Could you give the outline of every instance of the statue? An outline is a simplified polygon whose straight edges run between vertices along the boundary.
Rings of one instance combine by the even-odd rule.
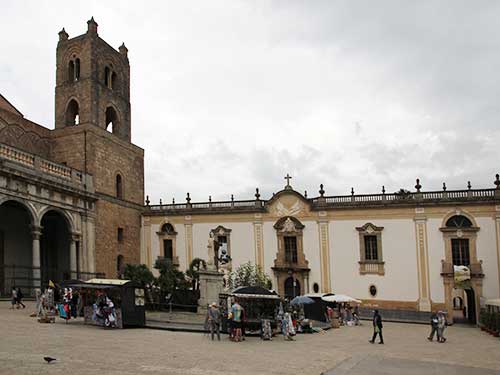
[[[212,232],[210,232],[208,241],[207,250],[208,254],[207,267],[208,270],[216,270],[215,259],[215,244],[214,237]]]

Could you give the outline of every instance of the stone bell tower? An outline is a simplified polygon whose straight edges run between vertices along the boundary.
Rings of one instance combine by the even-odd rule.
[[[123,43],[117,50],[112,47],[98,35],[98,25],[93,18],[87,22],[88,28],[85,34],[70,38],[64,28],[59,34],[59,41],[57,47],[57,63],[55,97],[55,130],[53,130],[51,156],[54,160],[93,175],[96,200],[95,207],[95,271],[106,273],[106,277],[113,278],[120,274],[126,263],[138,263],[140,259],[140,221],[144,200],[144,150],[131,143],[130,84],[130,69],[127,49]]]
[[[130,69],[127,49],[123,43],[117,51],[98,36],[98,25],[93,18],[87,22],[88,26],[86,34],[70,39],[64,28],[59,34],[59,42],[57,48],[57,64],[55,98],[55,125],[57,129],[82,124],[91,124],[109,130],[118,137],[126,141],[131,142],[130,91]]]

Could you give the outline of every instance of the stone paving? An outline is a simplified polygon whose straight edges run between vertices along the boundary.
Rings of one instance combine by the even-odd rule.
[[[149,374],[217,375],[222,374],[334,374],[409,374],[426,373],[490,375],[495,373],[500,374],[500,340],[471,327],[455,326],[447,329],[448,341],[444,344],[430,343],[426,340],[428,326],[396,323],[386,323],[384,329],[385,345],[373,345],[367,342],[372,329],[367,323],[359,327],[345,327],[320,334],[300,335],[295,342],[284,342],[281,337],[265,342],[253,337],[241,343],[232,343],[224,336],[221,342],[212,342],[203,334],[144,329],[107,330],[97,327],[83,325],[81,321],[71,321],[67,324],[59,319],[55,324],[38,324],[34,318],[28,318],[31,303],[26,310],[8,310],[9,302],[0,302],[0,374]],[[42,359],[47,355],[58,359],[55,363],[48,365]]]

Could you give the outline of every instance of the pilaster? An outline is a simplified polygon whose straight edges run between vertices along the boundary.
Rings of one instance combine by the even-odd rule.
[[[497,277],[498,275],[499,289],[500,292],[500,205],[497,205],[496,208],[495,220],[496,236],[496,250],[497,254],[498,272]]]
[[[254,228],[254,237],[255,259],[255,263],[263,269],[265,268],[264,259],[264,250],[263,233],[263,229],[262,214],[255,214],[255,219],[253,224]]]
[[[326,212],[320,210],[319,215],[321,218],[317,221],[318,227],[320,250],[320,259],[321,281],[321,292],[326,293],[331,293],[330,261],[329,234],[329,222],[326,218]]]
[[[418,276],[418,287],[419,295],[418,306],[420,311],[431,311],[430,280],[429,271],[427,229],[427,219],[424,215],[424,208],[416,208],[415,210],[416,214],[414,218],[415,225],[416,241],[417,272]]]
[[[186,214],[185,219],[185,235],[186,257],[186,269],[189,269],[189,267],[193,259],[193,236],[191,216]]]

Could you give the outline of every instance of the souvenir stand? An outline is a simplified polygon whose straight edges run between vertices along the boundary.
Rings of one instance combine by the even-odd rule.
[[[65,286],[78,290],[81,296],[84,309],[84,320],[85,324],[99,325],[93,317],[94,313],[94,304],[100,295],[104,294],[113,302],[116,315],[116,324],[113,325],[117,328],[130,327],[145,327],[145,299],[144,288],[139,284],[129,280],[113,279],[90,279],[92,280],[77,282],[71,282]]]
[[[233,300],[237,299],[239,304],[243,307],[245,314],[244,327],[247,334],[251,334],[260,333],[262,320],[269,320],[273,330],[277,328],[277,317],[280,305],[282,301],[280,297],[276,292],[260,287],[241,287],[236,289],[231,293],[223,293],[219,294],[219,305],[221,310],[222,320],[222,331],[227,333],[228,329],[227,315]]]

